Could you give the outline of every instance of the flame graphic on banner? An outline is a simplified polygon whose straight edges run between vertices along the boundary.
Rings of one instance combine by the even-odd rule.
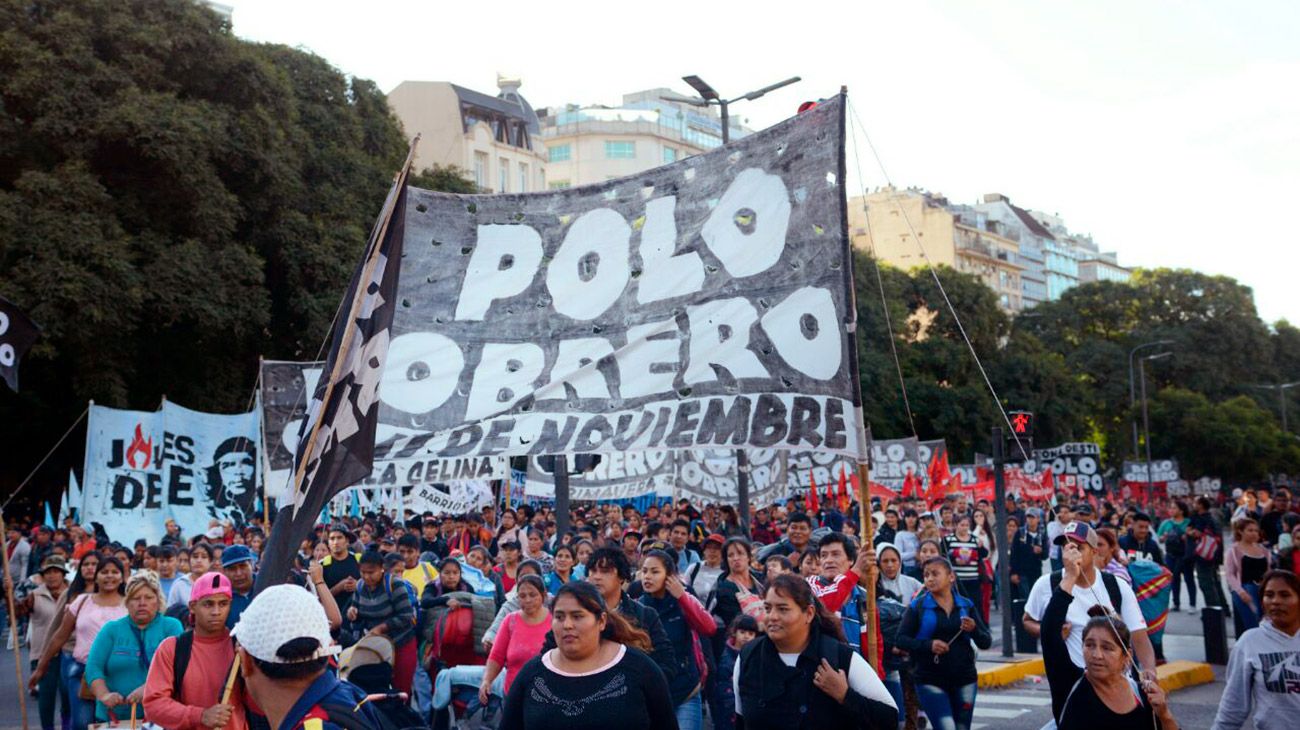
[[[141,424],[136,424],[134,436],[125,454],[125,461],[134,469],[144,469],[149,467],[152,456],[152,437],[146,441],[143,437]],[[136,465],[137,457],[142,461],[141,465]]]

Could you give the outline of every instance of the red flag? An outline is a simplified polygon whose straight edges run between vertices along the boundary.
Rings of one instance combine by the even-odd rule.
[[[950,473],[946,450],[941,455],[937,455],[933,457],[928,467],[928,474],[932,488],[935,483],[942,484],[946,486],[950,477]]]
[[[886,486],[873,481],[869,483],[869,498],[873,497],[881,499],[882,503],[882,507],[891,501],[898,498],[900,494]]]
[[[820,508],[816,485],[811,470],[809,472],[809,481],[810,487],[807,502],[807,508],[809,513],[814,513],[818,512]]]
[[[909,468],[903,480],[903,488],[902,493],[904,497],[922,497],[921,483],[919,477]]]
[[[962,476],[960,472],[953,473],[947,481],[947,493],[954,494],[962,492],[964,488]]]
[[[943,481],[937,481],[932,479],[925,496],[927,502],[932,505],[939,502],[942,502],[946,494],[946,483]]]
[[[834,493],[834,486],[832,482],[828,481],[826,488],[825,504],[830,508],[833,508],[837,504]]]
[[[850,498],[848,492],[846,472],[847,468],[845,467],[840,469],[840,475],[838,487],[838,491],[839,507],[842,512],[847,512],[850,504]]]

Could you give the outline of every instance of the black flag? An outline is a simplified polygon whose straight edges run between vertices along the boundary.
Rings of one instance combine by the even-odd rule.
[[[21,360],[38,337],[41,330],[25,314],[9,301],[0,296],[0,376],[15,393],[19,390],[18,371]]]
[[[331,347],[322,376],[310,401],[295,454],[293,479],[280,506],[259,570],[257,589],[284,581],[300,541],[309,534],[325,503],[340,491],[367,478],[372,470],[379,405],[378,391],[386,360],[395,307],[404,233],[406,181],[412,160],[410,156],[397,176],[356,271],[331,336]]]

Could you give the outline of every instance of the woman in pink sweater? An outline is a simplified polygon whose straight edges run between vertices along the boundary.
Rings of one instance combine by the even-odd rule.
[[[506,673],[503,694],[507,693],[517,673],[530,660],[540,654],[547,634],[551,629],[551,615],[545,605],[546,593],[545,584],[539,576],[530,574],[519,577],[515,590],[521,609],[507,616],[498,632],[492,647],[479,691],[480,702],[486,706],[492,683],[504,667]]]

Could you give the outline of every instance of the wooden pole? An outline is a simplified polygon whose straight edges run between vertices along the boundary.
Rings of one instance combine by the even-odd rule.
[[[858,489],[861,549],[865,550],[873,545],[874,538],[874,524],[871,517],[870,498],[870,457],[858,464],[859,490]],[[876,613],[876,579],[867,580],[866,591],[867,595],[862,618],[867,629],[865,653],[868,662],[878,673],[880,669]]]
[[[240,659],[238,651],[237,651],[228,674],[221,697],[221,703],[229,706],[235,684],[240,672]]]
[[[8,554],[7,531],[2,511],[0,511],[0,534],[4,535],[4,549],[0,551],[3,562],[2,567],[4,571],[5,593],[7,604],[10,629],[14,645],[14,657],[17,680],[17,688],[20,704],[22,730],[27,730],[28,726],[26,698],[26,684],[24,680],[22,669],[22,650],[18,634],[15,603],[13,596],[16,586],[11,585]]]

